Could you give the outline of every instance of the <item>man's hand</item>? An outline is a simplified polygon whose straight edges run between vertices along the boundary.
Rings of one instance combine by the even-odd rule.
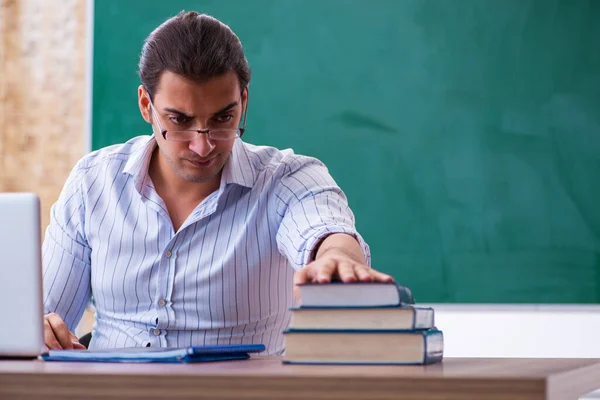
[[[298,285],[306,283],[328,283],[336,279],[346,283],[357,282],[393,282],[393,277],[375,270],[366,265],[362,251],[357,241],[351,236],[344,234],[335,234],[326,238],[319,248],[315,260],[296,272],[294,275],[294,291],[297,298],[299,298],[299,294]]]
[[[62,318],[57,313],[50,313],[44,316],[44,339],[46,347],[46,350],[69,349],[82,350],[86,347],[80,343],[75,335],[71,332],[68,329]]]

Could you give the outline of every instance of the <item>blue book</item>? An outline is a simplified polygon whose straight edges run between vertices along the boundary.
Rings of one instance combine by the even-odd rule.
[[[300,293],[302,307],[394,307],[414,304],[415,302],[412,292],[408,287],[393,282],[389,283],[383,283],[379,282],[367,283],[360,282],[348,283],[333,282],[328,284],[310,283],[298,285]]]
[[[392,331],[388,330],[341,331],[337,330],[311,330],[289,329],[284,332],[286,345],[286,351],[283,362],[290,364],[353,364],[376,365],[419,365],[435,363],[443,360],[443,332],[435,329],[409,331],[405,330]]]
[[[84,350],[51,350],[40,357],[44,360],[49,361],[105,362],[114,363],[189,363],[234,360],[246,359],[250,357],[249,353],[265,351],[265,346],[261,344],[251,344],[247,345],[233,345],[205,346],[181,348],[160,348],[138,347],[114,349]]]

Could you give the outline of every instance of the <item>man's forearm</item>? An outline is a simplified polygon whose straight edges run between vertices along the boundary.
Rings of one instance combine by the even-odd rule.
[[[342,233],[337,233],[328,236],[323,240],[318,248],[315,261],[327,253],[338,253],[343,254],[357,262],[362,264],[366,264],[366,262],[363,251],[358,241],[353,236]]]

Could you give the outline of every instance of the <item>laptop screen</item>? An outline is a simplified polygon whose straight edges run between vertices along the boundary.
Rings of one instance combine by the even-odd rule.
[[[0,193],[0,304],[2,304],[2,329],[0,329],[0,357],[34,357],[41,354],[44,346],[43,337],[42,279],[41,256],[40,201],[37,195],[30,193]]]

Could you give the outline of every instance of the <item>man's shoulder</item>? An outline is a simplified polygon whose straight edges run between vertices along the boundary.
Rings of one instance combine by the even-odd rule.
[[[320,167],[326,167],[319,159],[312,157],[295,153],[293,149],[289,148],[281,150],[277,148],[269,146],[262,146],[244,143],[244,147],[248,156],[249,160],[255,169],[265,172],[277,173],[279,175],[285,175],[293,173],[301,169],[312,165],[316,165]]]
[[[130,157],[138,152],[143,151],[151,138],[151,136],[139,136],[131,139],[124,143],[116,144],[112,145],[93,151],[86,155],[79,161],[75,167],[75,171],[79,173],[83,173],[100,168],[113,168],[122,169],[125,162]]]

